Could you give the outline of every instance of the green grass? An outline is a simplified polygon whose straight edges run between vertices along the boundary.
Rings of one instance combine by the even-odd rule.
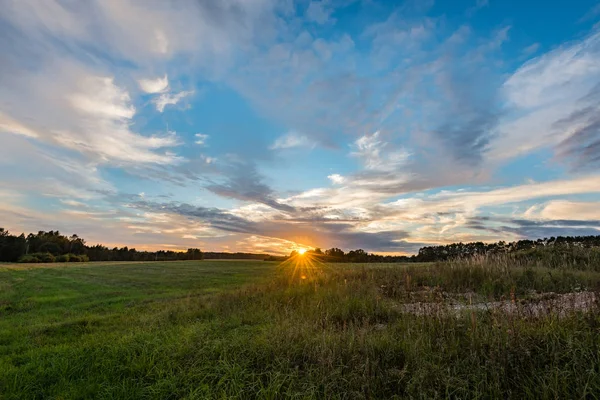
[[[437,294],[472,292],[481,299],[498,299],[513,296],[527,297],[533,290],[562,292],[600,289],[600,272],[510,267],[480,263],[405,265],[368,265],[332,264],[294,271],[293,266],[251,261],[206,261],[198,262],[142,263],[107,263],[41,266],[0,266],[0,399],[70,399],[105,398],[109,399],[304,398],[600,398],[600,313],[597,308],[562,318],[551,315],[531,320],[494,312],[466,312],[460,317],[446,315],[416,316],[400,312],[401,304],[415,300],[444,302]]]

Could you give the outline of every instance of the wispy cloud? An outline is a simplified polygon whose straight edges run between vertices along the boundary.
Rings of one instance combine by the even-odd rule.
[[[525,218],[529,219],[544,220],[559,220],[600,221],[600,213],[599,202],[572,201],[566,200],[553,200],[548,202],[532,206],[523,214]]]
[[[476,0],[474,5],[466,11],[467,16],[471,17],[472,16],[478,11],[483,8],[489,6],[489,0]]]
[[[527,57],[535,53],[539,50],[540,46],[540,43],[536,42],[526,47],[522,50],[522,54],[526,57]]]
[[[222,210],[194,206],[187,204],[138,202],[131,205],[138,208],[145,209],[155,212],[167,212],[177,215],[181,215],[210,223],[213,227],[230,232],[252,234],[282,240],[287,240],[293,243],[304,243],[308,245],[317,246],[331,245],[346,248],[355,248],[362,247],[370,249],[386,249],[391,251],[410,252],[416,250],[420,244],[407,242],[408,233],[401,231],[369,232],[357,230],[352,224],[334,221],[322,221],[316,220],[296,221],[291,225],[282,220],[252,221],[231,214]]]
[[[592,90],[600,84],[600,34],[594,33],[583,40],[565,45],[529,61],[506,80],[503,87],[507,99],[512,109],[510,115],[514,118],[507,116],[498,128],[498,135],[491,145],[493,158],[509,158],[524,154],[544,147],[553,147],[562,158],[576,166],[597,163],[592,149],[597,145],[595,115],[600,105],[599,99]]]
[[[313,147],[317,144],[315,142],[310,140],[306,135],[301,135],[292,132],[287,134],[276,139],[274,143],[269,148],[273,150],[288,149],[298,147]]]
[[[366,169],[380,171],[391,171],[396,170],[400,167],[406,165],[411,153],[402,149],[396,150],[388,143],[382,140],[379,131],[372,134],[363,136],[356,140],[353,146],[354,150],[351,155],[360,159]]]
[[[583,15],[578,22],[580,23],[588,21],[595,19],[599,16],[600,16],[600,4],[596,4]]]
[[[206,145],[206,142],[210,136],[206,134],[198,133],[196,134],[195,135],[195,142],[197,145],[204,146]]]
[[[183,99],[193,94],[195,91],[182,91],[174,94],[168,93],[162,94],[154,99],[153,100],[157,110],[162,113],[167,105],[175,105],[179,103]]]
[[[140,87],[144,92],[153,94],[156,93],[161,93],[167,90],[169,86],[169,82],[167,75],[161,78],[161,77],[153,79],[141,79],[137,81]]]
[[[222,171],[226,177],[223,181],[214,182],[206,186],[208,190],[220,196],[245,201],[261,203],[278,210],[293,211],[293,207],[279,202],[275,198],[273,189],[263,182],[264,178],[257,170],[255,165],[244,162],[238,163],[235,162],[223,167]]]
[[[94,0],[79,4],[61,1],[22,0],[4,8],[0,21],[2,62],[0,66],[0,169],[3,190],[20,194],[21,198],[1,197],[2,217],[28,228],[38,218],[44,227],[78,229],[95,237],[136,244],[240,246],[280,251],[293,243],[384,251],[413,251],[421,244],[473,239],[492,240],[558,232],[592,232],[599,217],[594,211],[600,182],[594,172],[600,164],[600,96],[600,35],[594,31],[569,43],[550,43],[543,37],[523,36],[528,27],[501,25],[502,21],[520,21],[507,16],[487,30],[473,19],[491,15],[495,4],[477,0],[451,18],[431,2],[410,1],[391,10],[369,2],[242,0],[222,2],[183,0],[174,3]],[[296,180],[297,170],[305,171],[308,150],[321,147],[310,154],[311,176]],[[117,188],[130,185],[146,195],[122,195]],[[49,212],[30,212],[26,204],[42,204]],[[541,182],[521,184],[525,172]],[[177,193],[166,200],[151,193]],[[202,91],[214,91],[214,96],[192,96]],[[519,176],[513,172],[512,161],[519,162]],[[598,16],[594,8],[585,21]],[[273,132],[289,132],[274,139]],[[298,180],[300,187],[287,186]]]
[[[78,111],[84,114],[113,120],[124,119],[130,119],[134,116],[136,111],[135,107],[130,104],[131,99],[128,93],[115,85],[112,77],[88,77],[79,84],[83,90],[71,94],[67,98],[73,108]]]
[[[7,116],[1,113],[0,114],[0,132],[5,133],[17,134],[35,138],[39,136],[39,134],[29,128]]]

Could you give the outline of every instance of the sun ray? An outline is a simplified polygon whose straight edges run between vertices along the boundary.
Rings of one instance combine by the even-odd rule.
[[[303,249],[304,251],[297,250],[292,256],[278,265],[277,269],[283,272],[288,278],[290,284],[310,281],[314,281],[328,268],[327,264],[323,262],[322,255]]]

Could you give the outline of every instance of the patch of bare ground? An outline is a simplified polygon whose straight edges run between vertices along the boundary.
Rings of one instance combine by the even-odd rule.
[[[600,297],[597,293],[589,291],[562,294],[550,293],[534,294],[525,299],[513,299],[504,301],[482,302],[473,302],[465,303],[450,299],[439,302],[417,302],[400,304],[396,305],[402,312],[421,316],[454,314],[458,317],[465,311],[483,311],[498,312],[526,318],[535,318],[553,315],[563,317],[575,312],[586,312],[600,306]],[[470,298],[469,294],[458,294],[463,298]]]

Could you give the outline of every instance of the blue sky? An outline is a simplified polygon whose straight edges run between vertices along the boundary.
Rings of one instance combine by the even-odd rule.
[[[0,0],[3,11],[0,22],[0,225],[15,232],[57,229],[83,236],[90,242],[149,249],[198,247],[209,250],[285,253],[297,248],[320,247],[360,248],[379,253],[414,253],[420,246],[461,241],[490,241],[597,233],[600,226],[600,91],[600,4],[593,1],[530,2],[471,0],[466,1],[284,0],[170,1],[92,0],[85,3],[53,0]]]

